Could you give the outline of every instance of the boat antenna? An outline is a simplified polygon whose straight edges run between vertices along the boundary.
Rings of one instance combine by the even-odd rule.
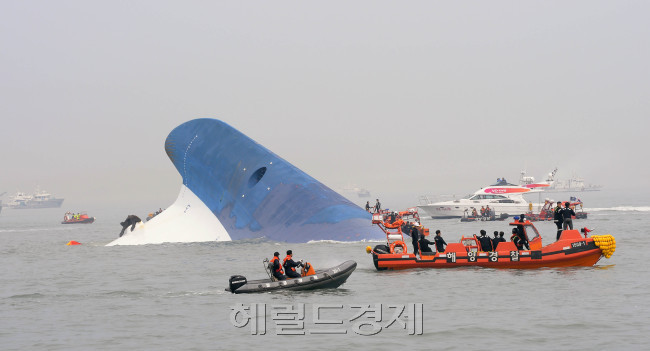
[[[269,262],[268,258],[265,258],[263,261],[263,263],[265,271],[271,280],[271,281],[275,281],[270,272],[269,267]]]

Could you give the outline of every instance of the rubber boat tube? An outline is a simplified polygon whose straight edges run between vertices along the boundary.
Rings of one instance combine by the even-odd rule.
[[[232,291],[229,287],[224,290],[235,293],[256,293],[281,290],[306,290],[330,288],[336,288],[343,284],[356,268],[357,264],[355,261],[349,260],[337,266],[323,270],[317,270],[314,275],[297,278],[289,279],[282,281],[273,281],[270,279],[266,279],[247,281],[242,285],[236,288]],[[246,278],[239,276],[234,276],[240,281]],[[234,281],[231,277],[231,283]]]

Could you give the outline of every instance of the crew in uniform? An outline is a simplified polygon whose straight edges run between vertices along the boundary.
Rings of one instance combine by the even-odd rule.
[[[562,232],[563,221],[561,201],[558,201],[557,204],[556,208],[554,210],[554,221],[556,225],[557,229],[557,234],[556,241],[559,240],[560,236]]]
[[[296,270],[296,268],[302,266],[302,262],[300,262],[296,263],[292,258],[292,250],[288,250],[286,253],[286,257],[284,258],[283,263],[284,271],[286,272],[286,276],[290,278],[298,278],[301,276]]]
[[[433,243],[427,239],[426,238],[424,235],[421,235],[419,243],[421,253],[422,252],[433,252],[431,248],[428,246]]]
[[[273,276],[279,281],[284,280],[286,280],[286,276],[284,274],[281,263],[280,262],[279,256],[279,252],[275,252],[273,258],[268,262],[270,263]]]
[[[419,239],[420,235],[418,229],[419,223],[416,222],[412,227],[410,235],[411,235],[414,254],[418,255],[417,254],[420,250],[419,243]]]
[[[519,241],[521,244],[522,248],[524,247],[528,250],[530,250],[529,244],[524,230],[524,225],[517,225],[516,230],[520,240]],[[522,214],[519,219],[519,222],[522,223],[525,221],[525,216],[526,215]]]
[[[522,250],[523,249],[523,245],[520,239],[517,228],[512,228],[512,234],[510,240],[514,243],[518,250]]]
[[[499,232],[498,231],[494,231],[494,238],[490,240],[492,240],[492,245],[493,251],[496,251],[497,246],[500,241],[499,234]]]
[[[576,215],[573,209],[570,208],[570,204],[568,201],[565,205],[565,208],[561,210],[562,215],[563,219],[563,228],[564,230],[569,229],[573,230],[572,217]]]
[[[492,251],[492,242],[490,238],[486,236],[486,231],[481,229],[480,233],[480,237],[478,237],[482,251],[487,252]]]
[[[434,243],[435,241],[437,251],[441,253],[444,252],[445,248],[443,245],[445,245],[446,247],[447,244],[443,238],[442,239],[440,230],[436,230],[436,235],[434,239]]]

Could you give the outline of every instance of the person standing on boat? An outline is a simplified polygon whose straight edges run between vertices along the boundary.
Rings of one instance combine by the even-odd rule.
[[[499,242],[506,242],[506,239],[504,237],[504,233],[502,230],[499,234]]]
[[[419,245],[420,237],[419,228],[418,230],[419,223],[416,222],[412,227],[410,234],[412,239],[413,251],[416,255],[419,253],[420,249]]]
[[[482,251],[487,252],[493,251],[492,248],[492,243],[491,239],[487,236],[486,235],[486,231],[484,230],[480,230],[480,237],[478,237]]]
[[[296,271],[296,268],[302,266],[302,262],[300,262],[296,263],[292,258],[292,250],[288,250],[286,253],[286,257],[284,258],[283,263],[284,271],[286,272],[286,276],[290,278],[299,278],[300,274]]]
[[[275,252],[273,257],[269,262],[273,276],[279,281],[286,280],[282,266],[280,263],[279,254],[279,252]]]
[[[381,210],[381,205],[378,199],[376,199],[376,203],[374,209],[375,209],[375,213],[379,213]]]
[[[434,239],[437,251],[441,253],[445,251],[445,247],[447,244],[443,238],[441,236],[441,232],[440,230],[436,230],[436,235]]]
[[[367,212],[371,212],[370,211],[369,199],[366,204],[365,208]]]
[[[563,222],[563,217],[562,212],[563,210],[561,205],[562,203],[563,202],[559,201],[558,200],[556,208],[554,210],[554,223],[556,224],[557,230],[556,241],[559,240],[560,236],[562,232]]]
[[[500,241],[499,234],[499,232],[498,231],[494,231],[494,238],[490,240],[492,240],[492,247],[495,252],[497,247],[497,246]]]
[[[525,248],[524,247],[528,250],[530,250],[528,241],[525,233],[524,226],[522,225],[517,225],[517,227],[513,228],[516,232],[519,238],[519,244],[520,242],[522,248]],[[524,216],[523,214],[519,220],[519,222],[524,222]]]
[[[514,243],[518,250],[522,250],[523,249],[523,245],[520,239],[517,228],[512,228],[512,230],[511,241]]]
[[[562,209],[563,224],[563,230],[565,230],[568,228],[572,230],[573,229],[572,218],[572,217],[576,215],[573,209],[570,208],[570,204],[571,203],[567,202],[565,203],[565,207],[566,208]]]

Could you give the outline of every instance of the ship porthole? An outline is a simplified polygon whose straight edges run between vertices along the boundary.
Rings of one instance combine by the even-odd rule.
[[[262,178],[266,172],[267,168],[266,167],[262,167],[258,169],[250,176],[250,177],[248,181],[248,187],[251,188],[257,184]]]

